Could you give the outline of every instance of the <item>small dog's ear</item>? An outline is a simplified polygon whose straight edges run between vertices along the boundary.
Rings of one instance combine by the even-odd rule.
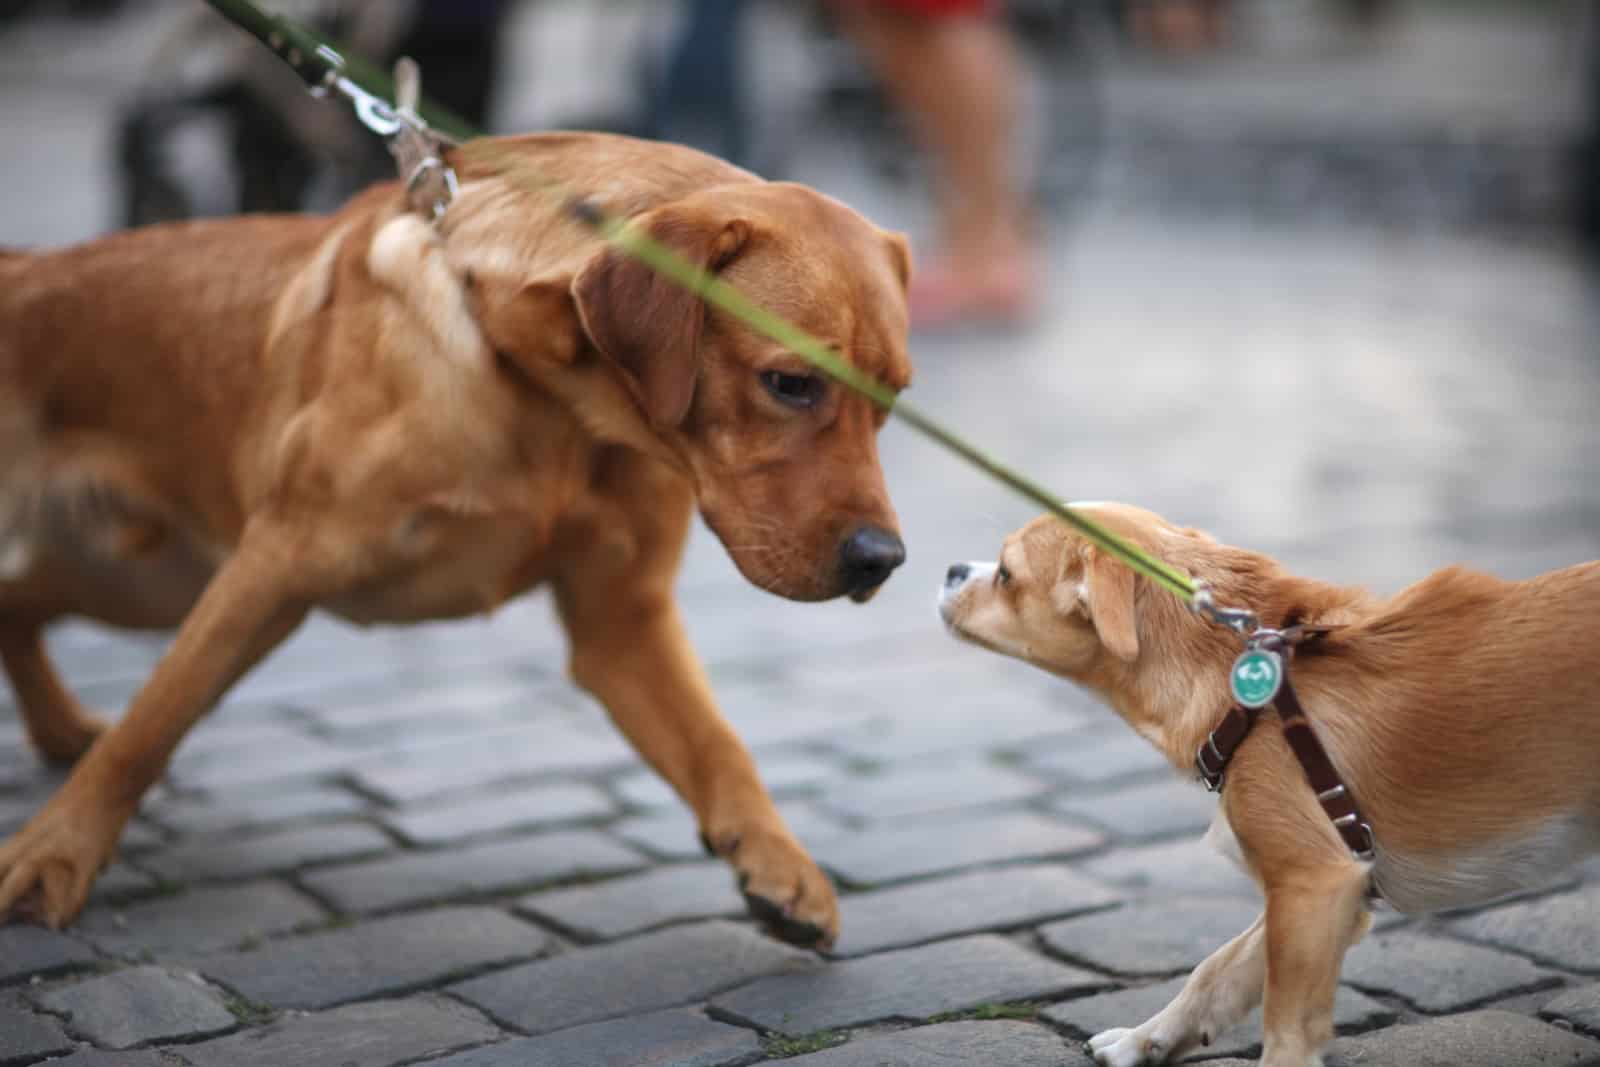
[[[1083,576],[1077,602],[1092,622],[1103,646],[1121,661],[1131,662],[1137,658],[1139,649],[1135,600],[1135,573],[1115,557],[1094,549],[1086,549]]]
[[[665,429],[681,424],[691,407],[700,365],[698,353],[706,312],[701,298],[613,246],[608,246],[585,265],[573,280],[571,291],[585,332],[600,352],[623,370],[652,426]],[[750,224],[742,219],[718,216],[704,209],[670,205],[646,213],[632,223],[694,265],[715,273],[733,260],[749,239]]]
[[[896,275],[903,288],[908,288],[912,272],[912,258],[909,241],[904,234],[893,231],[884,231],[884,237]]]

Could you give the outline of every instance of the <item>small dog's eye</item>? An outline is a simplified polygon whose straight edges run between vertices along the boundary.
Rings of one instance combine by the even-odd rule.
[[[796,374],[770,370],[761,372],[759,376],[763,385],[774,398],[788,406],[800,409],[807,409],[815,406],[823,396],[824,383],[818,376],[807,374]]]
[[[997,566],[995,573],[994,581],[997,586],[1006,586],[1010,581],[1012,576],[1008,569],[1002,564]]]

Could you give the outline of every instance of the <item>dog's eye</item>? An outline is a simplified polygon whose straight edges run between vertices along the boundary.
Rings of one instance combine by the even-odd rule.
[[[763,385],[774,398],[788,406],[801,409],[814,407],[821,400],[824,390],[824,383],[818,376],[807,374],[796,374],[770,370],[761,372],[759,376]]]
[[[1008,569],[1002,564],[997,566],[994,577],[995,584],[1002,587],[1008,584],[1011,580],[1012,576]]]

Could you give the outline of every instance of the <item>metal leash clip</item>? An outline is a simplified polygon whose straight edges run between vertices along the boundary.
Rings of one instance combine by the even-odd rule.
[[[430,221],[439,221],[459,191],[458,177],[440,154],[441,147],[457,143],[432,129],[416,110],[421,97],[420,70],[415,61],[406,56],[397,61],[394,76],[396,101],[393,105],[362,88],[345,75],[346,61],[340,53],[324,44],[317,47],[317,56],[326,66],[326,74],[310,90],[313,96],[324,97],[332,90],[349,100],[361,124],[385,139],[398,167],[411,207]]]
[[[359,121],[371,131],[385,138],[394,136],[402,128],[402,119],[390,104],[359,86],[345,75],[346,62],[342,54],[325,44],[319,44],[315,53],[327,69],[320,81],[307,87],[310,95],[323,99],[331,92],[337,92],[350,101]]]
[[[1189,602],[1190,611],[1220,625],[1224,626],[1249,639],[1261,629],[1258,617],[1251,610],[1220,607],[1216,604],[1210,584],[1202,580],[1194,580],[1192,598]]]

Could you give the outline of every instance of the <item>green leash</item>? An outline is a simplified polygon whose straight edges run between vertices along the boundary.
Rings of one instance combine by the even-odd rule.
[[[796,325],[754,303],[742,293],[623,220],[611,216],[563,185],[541,177],[519,159],[512,162],[518,184],[564,202],[572,216],[597,230],[612,244],[757,332],[795,352],[819,370],[1071,526],[1098,547],[1189,604],[1196,611],[1245,635],[1258,628],[1252,612],[1216,607],[1205,584],[1139,549],[1070,507],[1051,492],[970,443],[860,371]],[[214,9],[262,42],[304,78],[314,93],[322,95],[331,89],[350,97],[364,123],[379,132],[407,121],[407,114],[387,103],[394,93],[393,79],[373,65],[341,54],[324,39],[284,17],[266,13],[251,0],[206,0]],[[444,108],[422,102],[413,119],[466,140],[482,134]],[[463,149],[482,156],[482,146]]]

